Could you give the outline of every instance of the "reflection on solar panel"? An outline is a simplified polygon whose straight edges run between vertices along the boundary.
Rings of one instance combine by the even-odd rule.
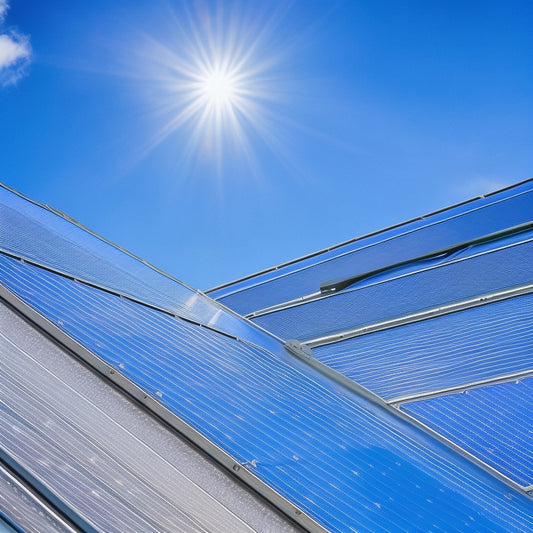
[[[180,475],[167,481],[155,439],[144,437],[141,444],[117,420],[116,409],[95,404],[86,393],[80,394],[32,353],[32,346],[19,347],[5,326],[0,341],[0,451],[37,494],[43,493],[58,512],[86,531],[247,531],[291,531],[293,520],[309,531],[389,531],[438,530],[529,531],[533,525],[531,450],[533,385],[533,296],[532,243],[533,183],[529,182],[330,249],[214,290],[210,294],[239,313],[248,313],[252,323],[48,210],[1,188],[0,297],[25,316],[31,326],[43,328],[63,346],[62,358],[79,357],[161,419],[287,515],[286,521],[274,514],[265,525],[199,487]],[[14,521],[13,504],[0,499],[0,510]]]
[[[533,378],[522,378],[507,382],[468,389],[455,393],[411,402],[402,405],[402,409],[416,417],[466,449],[480,456],[485,461],[524,487],[533,485],[533,433],[531,425],[533,409]]]

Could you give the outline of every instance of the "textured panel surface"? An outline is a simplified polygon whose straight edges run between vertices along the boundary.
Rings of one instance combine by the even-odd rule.
[[[164,406],[178,415],[330,531],[459,530],[469,527],[480,530],[503,531],[528,530],[532,522],[533,506],[530,499],[506,487],[499,481],[415,428],[383,409],[342,389],[299,361],[287,355],[285,359],[260,347],[240,342],[159,312],[16,261],[0,256],[0,277],[4,285],[62,329],[156,398]]]
[[[390,319],[419,311],[519,285],[533,282],[533,242],[529,241],[500,250],[441,265],[422,271],[341,292],[321,299],[302,304],[255,318],[254,322],[285,339],[306,340],[364,325]]]
[[[79,531],[65,524],[63,520],[59,518],[57,514],[31,493],[17,477],[0,465],[0,531],[18,532],[23,531],[27,533],[75,533]],[[7,523],[11,523],[20,530],[9,528]],[[7,521],[4,531],[2,517]]]
[[[294,532],[292,526],[187,444],[166,429],[97,376],[4,306],[0,307],[0,449],[37,478],[44,480],[50,491],[70,510],[100,531],[233,531],[238,532],[267,531]],[[0,507],[15,513],[22,505],[4,500],[10,493],[0,494]],[[28,518],[17,523],[24,524],[34,522],[28,511]],[[31,531],[48,531],[36,525]],[[62,531],[54,527],[49,531]]]
[[[310,259],[298,261],[291,265],[225,288],[210,294],[241,314],[245,314],[318,291],[321,284],[334,279],[350,277],[423,255],[529,221],[533,210],[533,191],[527,192],[533,186],[531,181],[512,190],[493,197],[475,201],[457,208],[442,212],[423,221],[419,221],[341,246],[333,251],[318,255]]]
[[[402,404],[401,409],[415,417],[484,461],[518,483],[525,486],[533,485],[533,378],[476,388],[463,392]]]
[[[312,353],[319,360],[388,400],[407,395],[443,389],[515,372],[533,369],[533,295],[525,295],[475,308],[350,339],[346,341],[315,348]]]
[[[175,313],[181,316],[228,331],[238,336],[249,336],[250,340],[260,338],[265,342],[265,335],[248,327],[243,327],[243,321],[218,305],[204,295],[167,276],[56,214],[19,196],[0,186],[0,249],[12,254],[95,284]]]

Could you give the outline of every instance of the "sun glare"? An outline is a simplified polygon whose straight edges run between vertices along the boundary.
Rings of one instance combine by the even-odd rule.
[[[236,95],[236,85],[234,77],[228,72],[218,70],[211,73],[202,83],[202,90],[206,99],[209,104],[220,107],[223,106],[231,106],[233,100]]]
[[[165,43],[148,37],[142,54],[150,63],[151,79],[158,81],[153,99],[158,113],[166,122],[151,141],[149,150],[174,133],[178,134],[180,155],[186,161],[201,157],[203,162],[215,159],[220,170],[223,158],[238,153],[241,161],[247,161],[253,168],[256,164],[252,140],[261,139],[272,151],[282,151],[283,147],[274,133],[272,105],[280,93],[279,87],[273,87],[281,54],[275,55],[270,42],[271,32],[282,12],[261,17],[258,13],[224,10],[222,2],[217,11],[188,11],[179,18],[175,18],[175,33],[169,35]]]

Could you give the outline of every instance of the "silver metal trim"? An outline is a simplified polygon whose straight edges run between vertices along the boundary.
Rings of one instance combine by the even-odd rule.
[[[317,300],[322,299],[323,297],[335,295],[335,293],[325,294],[319,291],[313,293],[271,306],[246,314],[244,317],[251,320],[274,312],[283,310],[301,305]]]
[[[298,340],[292,339],[287,341],[284,345],[287,351],[297,356],[306,360],[312,358],[312,353],[311,349],[307,346],[301,344]]]
[[[481,195],[459,203],[451,205],[418,217],[372,232],[360,236],[323,249],[257,272],[224,284],[212,288],[205,291],[208,294],[267,273],[272,272],[299,262],[364,239],[422,220],[475,201],[481,200],[533,181],[533,177],[484,195]],[[219,298],[223,298],[261,285],[286,276],[292,274],[296,273],[354,252],[356,250],[352,250],[328,259],[292,271],[267,280],[250,285],[227,293]],[[442,220],[428,224],[423,228],[432,226],[484,208],[532,192],[531,189],[519,193],[476,208],[472,209]],[[358,250],[364,249],[416,231],[422,228],[416,228],[363,247]]]
[[[464,457],[476,464],[484,470],[490,473],[495,477],[503,481],[508,485],[533,498],[529,491],[529,485],[521,485],[505,475],[479,458],[441,434],[437,432],[416,418],[398,409],[407,419],[410,419],[413,424],[427,432],[434,435],[443,443]]]
[[[435,307],[422,311],[366,325],[329,335],[303,341],[301,342],[312,348],[327,345],[372,333],[430,319],[496,302],[515,297],[528,294],[533,292],[533,284],[527,284],[521,286],[485,294],[479,296],[440,306]]]
[[[533,369],[529,370],[506,374],[491,378],[480,380],[446,388],[408,395],[401,397],[397,397],[387,401],[387,403],[396,407],[400,407],[401,405],[415,401],[423,400],[450,394],[457,393],[476,388],[510,382],[516,380],[526,378],[533,376]]]
[[[146,408],[180,434],[196,445],[227,470],[238,478],[246,485],[262,496],[287,516],[311,533],[327,533],[327,530],[296,506],[267,484],[259,479],[245,464],[241,464],[187,423],[162,405],[152,396],[131,381],[118,370],[102,360],[68,335],[10,291],[0,284],[0,297],[20,313],[83,361],[143,405]]]

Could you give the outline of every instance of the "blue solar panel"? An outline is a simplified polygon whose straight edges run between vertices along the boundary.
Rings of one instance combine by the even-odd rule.
[[[533,517],[532,500],[517,492],[513,492],[496,479],[392,414],[341,388],[297,359],[237,340],[13,259],[0,255],[0,281],[16,295],[187,422],[330,531],[452,530],[470,528],[489,531],[526,530]]]
[[[464,392],[446,395],[404,404],[400,408],[415,417],[484,461],[518,483],[525,486],[533,485],[533,378],[475,388]]]
[[[189,319],[227,331],[237,336],[244,336],[251,341],[266,337],[252,328],[244,327],[242,321],[201,293],[193,290],[182,283],[161,273],[138,259],[128,254],[53,212],[29,201],[0,186],[0,250],[48,267],[164,309]]]
[[[533,369],[533,293],[471,309],[354,338],[341,342],[314,348],[313,355],[319,360],[388,400],[408,395],[457,386],[514,372]]]
[[[253,319],[257,324],[283,338],[306,340],[401,316],[495,291],[533,282],[533,240],[503,249],[453,262],[379,282],[356,287],[323,298],[273,312]],[[530,234],[521,238],[532,238]]]
[[[349,243],[336,249],[276,270],[212,292],[211,295],[242,315],[318,291],[321,284],[334,279],[354,276],[414,258],[463,242],[483,236],[530,221],[533,210],[533,182],[527,182],[510,191],[442,212],[427,219],[409,224]]]

